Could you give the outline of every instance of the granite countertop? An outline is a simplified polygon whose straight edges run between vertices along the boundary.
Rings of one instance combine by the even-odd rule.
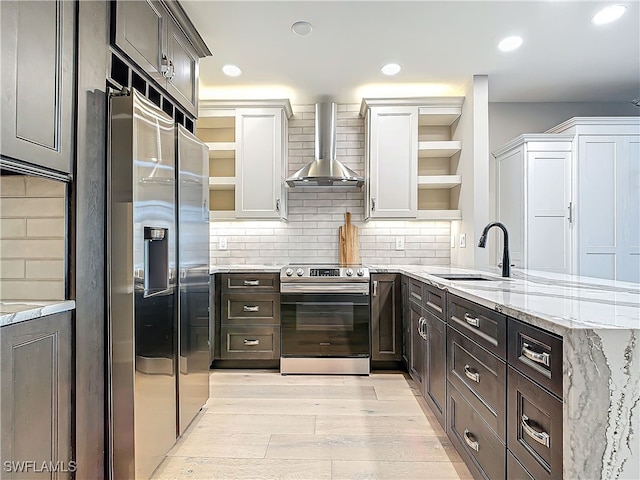
[[[399,272],[433,285],[497,311],[562,335],[569,329],[640,329],[640,284],[536,271],[512,269],[511,278],[502,278],[498,269],[481,271],[451,267],[394,265],[388,266],[372,266],[378,271]],[[468,281],[446,280],[434,275],[448,273],[467,274],[481,274],[495,281]]]
[[[499,312],[562,335],[568,330],[579,329],[640,329],[640,284],[529,270],[512,269],[510,278],[502,278],[498,268],[483,271],[444,266],[392,265],[368,265],[372,272],[393,272],[402,273],[438,287]],[[283,265],[229,265],[225,266],[211,266],[210,273],[259,272],[279,272]],[[480,274],[494,281],[472,281],[446,280],[435,275],[452,274]]]
[[[238,264],[234,265],[211,265],[209,270],[210,274],[221,273],[233,273],[254,272],[258,272],[279,273],[281,269],[284,265],[253,265]]]
[[[75,308],[75,300],[60,300],[58,301],[4,301],[0,302],[0,326],[5,326],[54,314],[74,310]]]

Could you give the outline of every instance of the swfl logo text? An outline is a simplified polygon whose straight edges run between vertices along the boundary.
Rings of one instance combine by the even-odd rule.
[[[42,472],[52,472],[65,473],[74,472],[78,469],[75,461],[63,462],[65,461],[44,461],[40,462],[29,460],[24,461],[3,461],[3,470],[6,472],[22,473],[27,472],[41,473]]]

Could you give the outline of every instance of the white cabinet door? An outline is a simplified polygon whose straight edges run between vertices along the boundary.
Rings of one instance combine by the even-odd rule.
[[[371,107],[369,113],[370,121],[368,125],[369,129],[368,159],[369,169],[369,218],[415,218],[417,214],[417,156],[418,134],[418,107]]]
[[[274,108],[244,109],[236,109],[236,166],[239,182],[236,188],[236,217],[241,218],[280,218],[282,187],[283,126],[281,109]]]
[[[579,242],[579,275],[638,282],[640,281],[640,251],[639,247],[640,199],[640,149],[638,145],[638,137],[584,135],[579,138],[579,190],[578,194]]]
[[[525,268],[525,222],[524,213],[525,209],[524,186],[524,148],[521,144],[517,149],[513,149],[508,153],[497,158],[498,186],[497,196],[498,216],[499,221],[505,225],[509,233],[510,258],[513,265],[519,268]],[[501,245],[496,258],[501,258]],[[494,244],[499,245],[499,241]]]
[[[528,180],[527,205],[527,267],[531,269],[562,273],[571,273],[571,241],[569,219],[569,208],[571,196],[571,183],[570,174],[571,156],[570,152],[561,152],[528,152],[527,157]]]

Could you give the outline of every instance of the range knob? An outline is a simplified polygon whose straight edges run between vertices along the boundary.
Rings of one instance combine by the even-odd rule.
[[[297,276],[302,276],[304,274],[304,270],[302,268],[298,268],[296,271]]]
[[[291,268],[287,268],[285,272],[286,275],[288,276],[292,276],[293,274],[293,270]]]
[[[351,268],[347,268],[345,273],[346,273],[347,276],[351,277],[353,274],[353,270]]]
[[[357,276],[363,276],[364,274],[364,270],[362,268],[358,268],[356,274],[357,272]]]

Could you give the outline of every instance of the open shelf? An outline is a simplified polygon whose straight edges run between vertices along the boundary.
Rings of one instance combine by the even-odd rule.
[[[462,150],[462,146],[460,141],[449,140],[447,141],[420,141],[418,147],[418,156],[421,157],[435,157],[433,158],[451,157]]]
[[[461,175],[430,175],[428,176],[418,176],[418,189],[449,189],[462,184]]]
[[[461,210],[434,210],[428,209],[426,210],[419,210],[418,213],[417,218],[423,220],[462,220]]]

